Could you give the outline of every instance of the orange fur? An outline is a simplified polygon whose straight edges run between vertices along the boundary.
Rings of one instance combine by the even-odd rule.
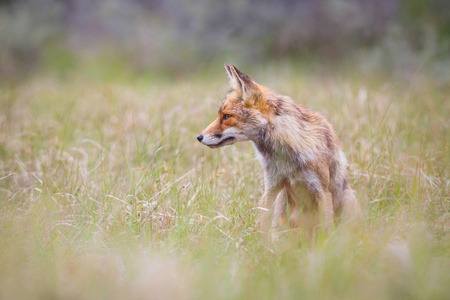
[[[288,97],[279,95],[259,84],[233,66],[225,65],[232,89],[227,95],[219,111],[217,119],[206,128],[198,138],[200,142],[212,148],[220,147],[242,141],[251,141],[255,146],[257,155],[264,170],[265,192],[258,204],[268,211],[261,212],[260,225],[265,232],[269,229],[271,216],[274,214],[273,226],[280,230],[288,224],[304,227],[310,232],[318,225],[330,226],[336,217],[350,218],[359,215],[359,204],[355,198],[346,178],[346,169],[347,163],[334,130],[329,122],[319,113],[302,106]],[[287,216],[286,204],[289,204],[290,216]]]

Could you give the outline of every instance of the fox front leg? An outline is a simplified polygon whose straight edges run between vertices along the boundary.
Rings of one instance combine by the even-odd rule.
[[[318,198],[318,203],[319,215],[320,225],[326,230],[330,228],[333,225],[334,213],[332,195],[329,191],[321,193],[321,194]]]
[[[324,167],[319,168],[306,170],[303,173],[303,174],[308,190],[313,200],[316,202],[318,211],[317,210],[318,223],[320,223],[315,225],[318,225],[326,230],[332,226],[333,222],[334,215],[333,200],[332,195],[328,188],[329,188],[330,181],[329,170]]]
[[[262,197],[259,202],[259,210],[260,208],[258,220],[259,229],[264,233],[268,233],[271,226],[271,222],[273,215],[273,206],[276,199],[282,188],[281,183],[274,186],[266,189]]]

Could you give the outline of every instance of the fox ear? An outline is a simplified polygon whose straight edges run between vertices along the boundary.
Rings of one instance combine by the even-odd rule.
[[[239,93],[242,94],[242,85],[238,78],[236,74],[230,65],[224,64],[224,66],[227,72],[230,82],[231,87]]]
[[[233,88],[242,94],[245,103],[248,104],[256,105],[262,97],[262,93],[258,86],[250,77],[245,74],[241,72],[233,65],[228,65],[224,64],[230,79],[230,83]]]

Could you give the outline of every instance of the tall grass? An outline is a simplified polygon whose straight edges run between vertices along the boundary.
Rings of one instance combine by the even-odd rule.
[[[151,76],[137,77],[95,73],[89,68],[62,75],[46,72],[17,84],[2,84],[0,94],[0,294],[3,299],[330,299],[446,299],[450,295],[449,182],[450,103],[447,88],[417,75],[410,84],[393,82],[387,77],[307,69],[300,65],[279,64],[246,71],[260,82],[324,114],[335,127],[349,160],[349,179],[365,212],[365,219],[354,229],[342,225],[309,241],[292,229],[285,231],[276,244],[266,244],[255,229],[256,203],[262,192],[262,173],[249,143],[212,150],[196,142],[195,136],[215,118],[218,106],[227,89],[227,79],[223,70],[169,80]]]

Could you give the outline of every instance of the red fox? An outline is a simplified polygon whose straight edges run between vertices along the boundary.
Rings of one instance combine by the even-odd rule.
[[[347,162],[334,130],[328,121],[319,113],[302,106],[286,96],[279,95],[259,84],[233,66],[225,64],[232,89],[227,95],[219,110],[217,119],[208,126],[197,138],[199,142],[211,148],[216,148],[244,141],[250,141],[254,144],[258,158],[264,171],[265,191],[259,203],[261,210],[259,222],[262,230],[269,230],[271,218],[275,230],[291,227],[302,227],[310,232],[318,225],[329,227],[336,217],[351,219],[360,214],[360,207],[346,178]]]

